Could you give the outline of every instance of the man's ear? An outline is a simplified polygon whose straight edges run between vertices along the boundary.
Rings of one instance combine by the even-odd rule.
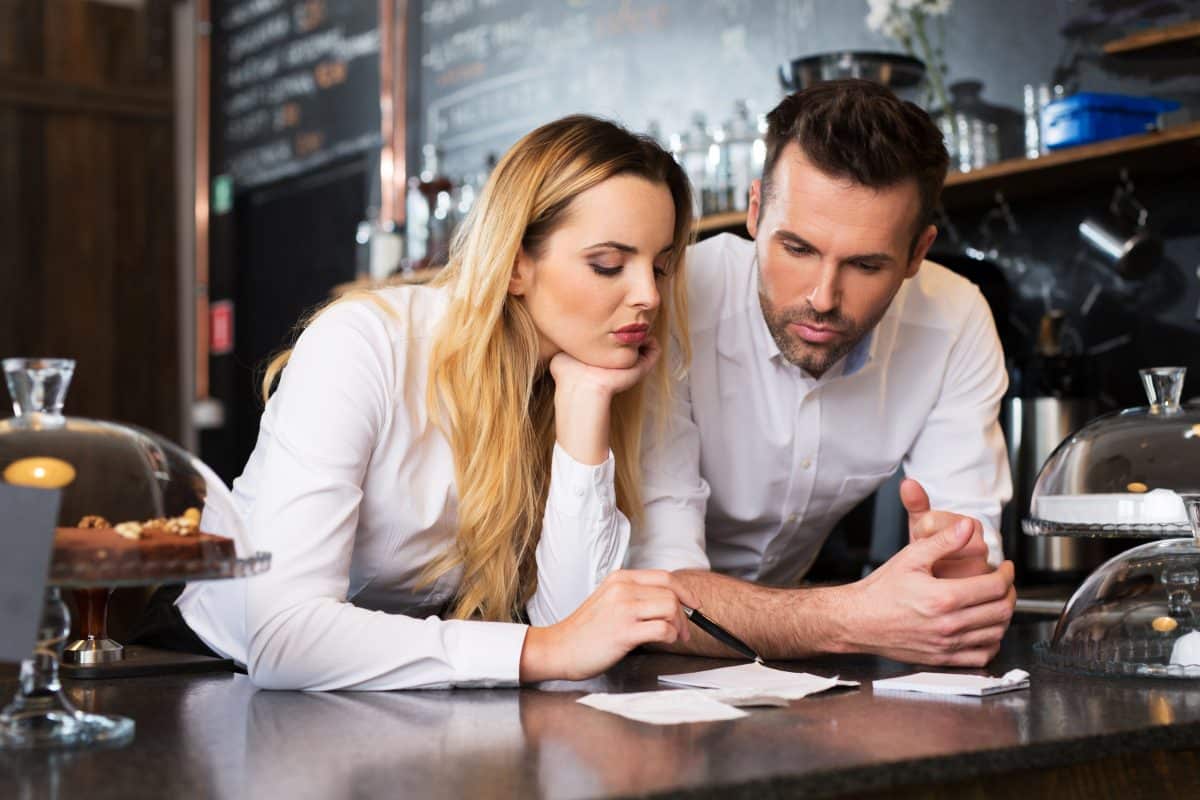
[[[914,277],[920,269],[921,264],[937,236],[938,230],[936,226],[930,224],[920,235],[913,250],[905,275],[906,279]]]
[[[752,240],[757,238],[758,220],[762,199],[761,193],[762,188],[760,179],[755,179],[750,183],[746,223],[747,229]]]
[[[534,268],[532,261],[522,248],[518,253],[513,265],[508,290],[509,295],[522,296],[528,292],[532,282]]]

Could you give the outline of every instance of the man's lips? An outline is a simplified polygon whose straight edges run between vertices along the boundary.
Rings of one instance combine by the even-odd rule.
[[[634,345],[641,344],[647,336],[651,326],[644,324],[634,324],[625,326],[613,332],[613,334],[621,344]]]
[[[804,323],[795,322],[789,323],[788,328],[807,342],[817,344],[826,343],[835,339],[841,336],[842,332],[837,329],[828,327],[809,325]]]

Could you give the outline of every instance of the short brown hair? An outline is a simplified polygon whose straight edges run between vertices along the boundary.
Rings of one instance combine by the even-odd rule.
[[[913,240],[932,221],[950,162],[941,132],[926,112],[914,103],[901,100],[883,85],[860,79],[845,79],[822,82],[785,97],[767,116],[766,150],[762,180],[762,205],[770,197],[773,169],[787,143],[795,142],[810,162],[829,176],[847,178],[870,188],[888,188],[911,178],[916,180],[920,202]]]

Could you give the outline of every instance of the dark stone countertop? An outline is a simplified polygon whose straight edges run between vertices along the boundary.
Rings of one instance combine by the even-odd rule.
[[[1015,625],[989,671],[996,675],[1018,665],[1032,672],[1032,689],[980,699],[872,695],[870,680],[915,671],[909,666],[870,657],[830,657],[791,664],[794,669],[864,681],[859,690],[839,690],[793,702],[788,708],[754,710],[739,720],[671,726],[644,725],[575,703],[585,691],[631,691],[655,688],[657,675],[719,666],[720,661],[653,654],[631,656],[603,677],[582,683],[551,682],[536,689],[335,693],[257,692],[244,675],[180,675],[71,683],[68,693],[82,708],[134,717],[138,726],[135,741],[122,749],[0,754],[0,784],[16,785],[18,797],[171,798],[528,797],[614,797],[634,795],[831,797],[974,779],[1002,782],[1014,772],[1097,760],[1114,755],[1200,747],[1200,691],[1187,681],[1082,678],[1035,667],[1031,644],[1050,633],[1049,624]],[[13,680],[0,682],[5,699],[15,689]]]

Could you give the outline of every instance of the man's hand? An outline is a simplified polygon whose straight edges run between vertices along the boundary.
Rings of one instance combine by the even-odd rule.
[[[859,582],[847,586],[846,604],[840,609],[841,641],[845,650],[867,652],[906,662],[959,667],[982,667],[995,656],[1014,610],[1013,565],[1006,560],[999,569],[971,577],[940,579],[933,574],[935,564],[960,554],[975,538],[970,519],[965,517],[950,527],[911,543],[885,564]]]
[[[961,578],[990,573],[994,569],[987,563],[988,549],[983,537],[982,523],[977,519],[947,511],[931,510],[928,494],[917,480],[907,478],[900,485],[900,498],[909,518],[910,543],[919,541],[951,528],[960,521],[965,520],[971,524],[971,537],[964,547],[934,564],[932,574],[938,578]]]

